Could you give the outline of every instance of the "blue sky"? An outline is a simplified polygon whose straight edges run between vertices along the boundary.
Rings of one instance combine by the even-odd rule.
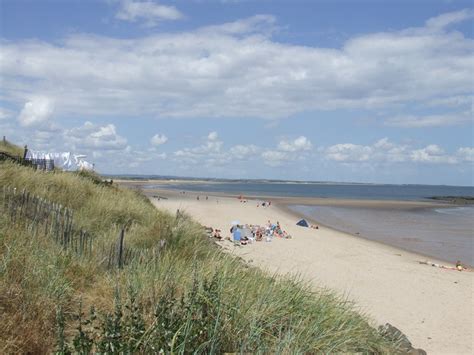
[[[34,150],[71,152],[86,155],[99,172],[240,178],[261,178],[396,183],[473,185],[473,110],[474,72],[473,10],[471,1],[341,1],[217,1],[53,0],[0,0],[0,133],[16,143],[27,143]]]

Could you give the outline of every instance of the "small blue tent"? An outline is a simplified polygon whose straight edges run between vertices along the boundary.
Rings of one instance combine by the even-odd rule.
[[[304,219],[303,219],[298,222],[296,224],[303,227],[309,227],[309,226],[306,220]]]

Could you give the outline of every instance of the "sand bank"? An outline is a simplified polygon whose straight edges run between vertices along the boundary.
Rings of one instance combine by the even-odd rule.
[[[416,347],[424,348],[428,353],[447,353],[466,354],[473,353],[473,321],[474,317],[473,298],[473,287],[474,273],[453,271],[419,264],[418,260],[426,260],[426,257],[336,231],[323,226],[317,230],[295,226],[298,217],[274,204],[278,199],[272,198],[273,204],[268,208],[257,207],[257,202],[240,203],[235,197],[212,196],[196,201],[196,193],[182,193],[166,190],[154,190],[146,192],[151,196],[161,196],[168,199],[151,198],[155,205],[174,213],[178,209],[189,214],[204,225],[221,229],[225,236],[229,235],[230,222],[236,220],[250,224],[265,224],[269,219],[273,222],[279,221],[284,229],[292,235],[293,239],[274,239],[271,243],[261,242],[236,248],[228,241],[221,242],[222,246],[230,252],[272,273],[287,274],[298,274],[316,287],[330,288],[354,301],[361,311],[369,315],[374,321],[374,325],[390,323],[403,331]]]

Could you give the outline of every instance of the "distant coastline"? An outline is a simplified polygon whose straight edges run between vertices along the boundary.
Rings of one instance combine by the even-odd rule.
[[[442,186],[451,187],[474,188],[474,186],[462,185],[429,184],[411,183],[400,184],[390,183],[364,182],[330,181],[308,180],[294,180],[272,179],[242,179],[222,178],[200,177],[188,177],[169,175],[152,175],[118,174],[101,174],[105,177],[118,180],[133,181],[143,181],[170,182],[170,181],[183,183],[193,181],[197,182],[216,183],[269,183],[296,184],[335,185],[387,186]]]

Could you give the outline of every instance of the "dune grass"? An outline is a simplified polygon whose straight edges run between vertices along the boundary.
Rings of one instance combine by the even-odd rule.
[[[220,251],[206,236],[202,227],[186,216],[177,217],[156,209],[145,197],[134,191],[102,184],[96,175],[60,172],[47,173],[5,162],[0,164],[0,185],[23,189],[75,210],[75,224],[93,234],[96,238],[92,257],[80,258],[64,251],[50,239],[43,237],[32,238],[23,222],[11,223],[4,210],[0,216],[0,349],[3,353],[20,352],[92,352],[189,353],[255,352],[260,353],[323,353],[339,352],[388,353],[397,351],[397,344],[386,339],[347,301],[326,290],[314,291],[297,279],[276,277],[264,273]],[[127,224],[126,244],[140,250],[149,250],[165,240],[165,246],[157,256],[148,260],[133,260],[122,269],[111,270],[104,266],[104,250],[115,242],[119,228]]]
[[[23,157],[24,149],[24,148],[18,146],[6,140],[1,139],[0,142],[0,152],[5,152],[13,156],[18,157]]]

